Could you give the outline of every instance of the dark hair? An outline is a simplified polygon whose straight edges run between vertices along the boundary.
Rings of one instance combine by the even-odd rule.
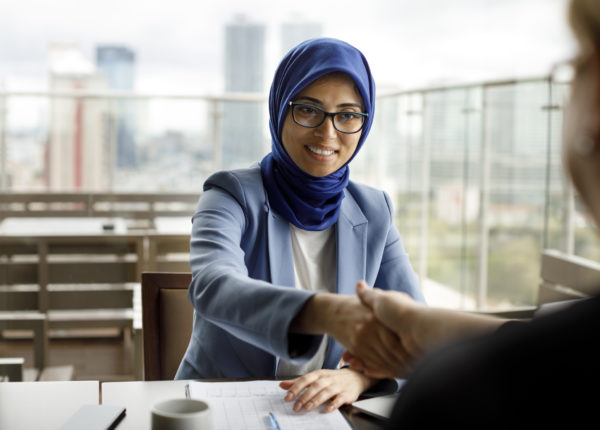
[[[580,45],[580,55],[584,57],[593,54],[600,55],[600,2],[597,0],[571,0],[569,8],[569,19],[570,25]]]

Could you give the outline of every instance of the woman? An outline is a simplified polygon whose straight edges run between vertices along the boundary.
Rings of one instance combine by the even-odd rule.
[[[357,292],[363,302],[371,308],[379,319],[398,334],[406,348],[405,352],[422,360],[403,388],[388,428],[427,428],[440,424],[454,428],[582,428],[596,427],[598,398],[597,391],[600,384],[600,350],[598,343],[600,332],[600,295],[572,304],[566,309],[536,318],[530,322],[510,322],[441,309],[425,308],[402,294],[371,289],[359,282]],[[564,130],[564,161],[575,185],[597,224],[600,225],[600,80],[600,2],[596,0],[572,0],[570,4],[571,25],[578,39],[580,50],[575,66],[575,75]],[[358,357],[345,354],[352,365],[374,375],[382,376],[391,374],[384,368],[375,368],[364,365]],[[464,338],[441,348],[442,344],[460,337]],[[426,350],[430,353],[421,358]]]
[[[300,379],[282,383],[291,390],[288,400],[295,398],[299,388],[306,389],[295,405],[296,409],[312,409],[331,399],[330,410],[353,400],[375,381],[349,368],[337,369],[344,348],[332,336],[352,351],[357,327],[362,325],[370,335],[370,354],[365,359],[375,365],[388,365],[394,356],[382,347],[386,343],[398,352],[401,346],[396,336],[372,318],[372,312],[353,295],[356,281],[364,278],[384,289],[393,288],[407,293],[420,302],[423,298],[399,235],[394,226],[390,201],[384,193],[349,181],[349,163],[363,144],[373,121],[375,86],[366,59],[356,48],[340,40],[322,38],[303,42],[286,55],[277,69],[270,92],[269,104],[272,151],[256,167],[214,174],[206,182],[193,221],[191,245],[191,264],[193,275],[189,296],[195,308],[193,335],[175,378],[266,377],[286,377],[309,373]]]

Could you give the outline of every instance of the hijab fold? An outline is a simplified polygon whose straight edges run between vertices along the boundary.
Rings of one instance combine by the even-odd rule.
[[[346,42],[329,38],[316,38],[303,42],[288,52],[279,65],[274,77],[269,96],[270,131],[272,139],[272,151],[263,158],[260,164],[262,177],[267,193],[270,206],[282,217],[299,228],[307,230],[325,230],[337,222],[340,208],[349,179],[349,169],[348,164],[358,152],[367,136],[373,120],[375,96],[375,85],[367,61],[360,51]],[[348,162],[335,172],[323,177],[315,177],[301,170],[288,155],[283,146],[281,139],[281,133],[288,109],[288,102],[307,86],[319,78],[333,72],[344,72],[353,79],[362,97],[366,112],[370,116],[366,118],[356,150]]]

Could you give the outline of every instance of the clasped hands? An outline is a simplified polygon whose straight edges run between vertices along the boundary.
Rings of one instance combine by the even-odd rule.
[[[369,288],[363,280],[357,283],[356,309],[348,317],[349,321],[345,325],[345,330],[340,330],[341,334],[334,334],[335,339],[346,348],[343,358],[351,367],[371,377],[379,378],[390,377],[405,377],[410,373],[416,360],[422,353],[422,348],[414,331],[412,316],[415,310],[422,305],[414,301],[411,297],[404,293]],[[351,308],[346,307],[345,311],[350,313]]]
[[[312,371],[300,377],[280,382],[280,387],[286,390],[285,401],[294,402],[294,411],[311,410],[328,401],[326,411],[332,411],[342,405],[351,403],[377,379],[387,377],[403,377],[409,373],[420,349],[411,340],[410,330],[398,330],[398,328],[414,326],[406,318],[411,314],[408,310],[419,305],[404,293],[371,289],[362,281],[357,284],[357,296],[323,293],[313,295],[291,324],[291,332],[313,334],[326,333],[333,337],[347,349],[343,357],[352,367],[336,370],[323,369]]]
[[[336,409],[342,404],[353,402],[377,378],[406,377],[424,354],[453,340],[468,335],[484,334],[495,330],[506,321],[504,319],[430,307],[415,301],[405,293],[370,288],[361,280],[356,287],[357,296],[352,296],[322,293],[314,295],[306,308],[297,319],[295,329],[305,333],[326,333],[333,337],[346,348],[343,358],[351,367],[338,370],[321,369],[292,380],[281,382],[281,387],[289,391],[285,397],[287,401],[295,401],[294,410],[310,410],[331,399],[326,410]]]

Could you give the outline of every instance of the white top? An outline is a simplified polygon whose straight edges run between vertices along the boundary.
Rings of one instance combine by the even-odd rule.
[[[322,231],[311,231],[300,229],[290,223],[290,228],[294,265],[295,288],[319,292],[336,292],[336,245],[334,233],[335,229],[331,227]],[[286,360],[280,359],[278,363],[277,372],[277,377],[286,377],[299,375],[322,368],[324,360],[328,337],[324,336],[323,340],[315,356],[307,362],[301,365],[295,365]]]

